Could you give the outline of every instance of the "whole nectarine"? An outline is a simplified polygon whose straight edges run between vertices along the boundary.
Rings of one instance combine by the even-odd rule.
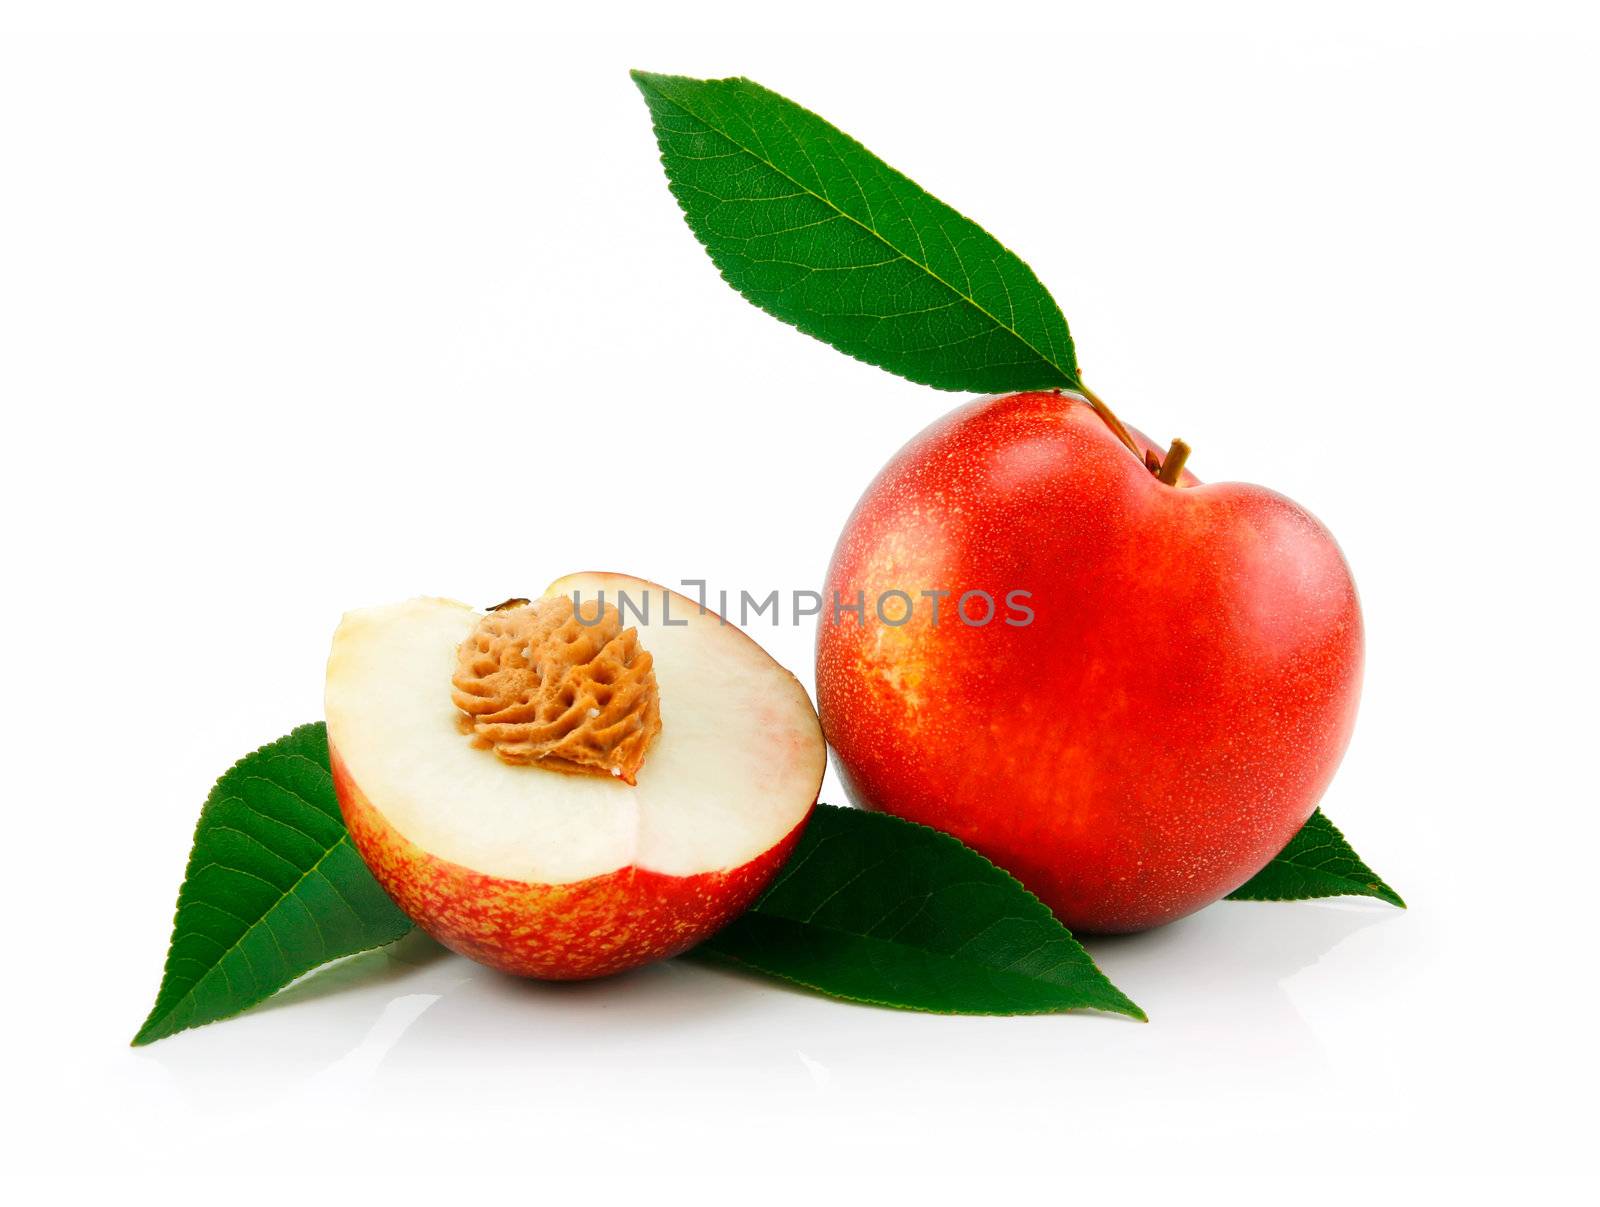
[[[1305,510],[1269,489],[1232,483],[1201,485],[1135,435],[1136,453],[1083,397],[1034,392],[974,402],[937,422],[902,449],[869,487],[842,532],[829,571],[816,670],[821,720],[848,791],[857,803],[946,830],[1013,872],[1076,931],[1129,932],[1180,918],[1235,889],[1279,851],[1314,810],[1351,738],[1362,672],[1363,626],[1352,575],[1331,534]]]

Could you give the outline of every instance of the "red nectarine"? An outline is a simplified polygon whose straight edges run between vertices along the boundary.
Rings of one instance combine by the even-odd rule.
[[[1268,489],[1232,483],[1201,485],[1187,472],[1168,485],[1151,470],[1162,462],[1141,436],[1134,454],[1086,401],[1071,394],[1037,392],[977,401],[938,421],[903,448],[871,484],[844,529],[829,570],[816,665],[823,728],[854,801],[950,832],[1014,873],[1076,931],[1130,932],[1176,919],[1229,893],[1277,853],[1312,813],[1342,756],[1353,728],[1362,671],[1363,623],[1351,574],[1330,533],[1304,509]],[[851,606],[860,592],[867,602],[860,613],[831,610],[835,599]]]

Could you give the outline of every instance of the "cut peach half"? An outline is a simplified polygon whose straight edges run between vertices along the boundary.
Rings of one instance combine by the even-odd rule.
[[[553,979],[593,978],[672,956],[703,940],[746,908],[790,854],[818,796],[826,754],[817,715],[803,687],[750,637],[682,595],[628,576],[594,573],[558,579],[541,598],[486,613],[452,600],[425,598],[348,613],[336,632],[326,673],[326,719],[335,787],[353,842],[385,890],[428,933],[465,956],[510,973]],[[599,628],[601,593],[634,634]]]

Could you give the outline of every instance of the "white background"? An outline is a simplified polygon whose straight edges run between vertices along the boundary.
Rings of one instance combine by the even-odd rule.
[[[599,1193],[639,1178],[751,1202],[807,1188],[845,1199],[871,1179],[899,1198],[944,1193],[1141,1196],[1146,1178],[1175,1177],[1183,1197],[1391,1201],[1408,1178],[1441,1184],[1592,1173],[1594,1046],[1596,343],[1596,42],[1572,8],[1355,6],[1292,22],[1273,5],[1208,14],[1066,12],[1050,32],[982,4],[899,12],[661,13],[585,30],[492,9],[461,9],[462,33],[420,5],[391,6],[392,33],[359,8],[239,10],[18,7],[0,49],[0,352],[6,599],[6,1120],[0,1178],[116,1176],[172,1200],[319,1195],[344,1176],[375,1192],[494,1179],[525,1196]],[[852,362],[762,316],[722,285],[668,196],[629,66],[700,75],[746,73],[827,115],[1028,258],[1069,316],[1088,382],[1157,440],[1186,436],[1200,477],[1267,483],[1315,510],[1341,539],[1362,590],[1371,639],[1362,719],[1325,807],[1412,906],[1223,904],[1153,934],[1091,945],[1106,970],[1152,1017],[939,1018],[852,1007],[702,967],[666,965],[603,983],[555,988],[511,981],[415,943],[351,961],[246,1016],[134,1051],[125,1046],[154,994],[195,813],[214,777],[243,752],[318,714],[325,643],[343,609],[428,592],[487,603],[590,566],[738,588],[815,588],[855,496],[900,443],[959,401]],[[783,628],[759,636],[810,685],[812,630]]]

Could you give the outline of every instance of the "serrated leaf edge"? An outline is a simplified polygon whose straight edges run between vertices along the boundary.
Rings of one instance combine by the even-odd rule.
[[[183,1005],[190,1002],[204,977],[202,977],[166,1010],[157,1016],[154,1007],[129,1045],[142,1046],[196,1027],[227,1020],[247,1011],[286,988],[287,984],[224,1014],[164,1031],[159,1024],[172,1018]],[[322,854],[315,863],[298,877],[293,885],[281,895],[271,908],[275,908],[290,896],[305,879],[318,872],[324,862],[342,847],[354,848],[347,834]],[[343,958],[386,946],[401,935],[331,957],[308,968],[307,973]],[[224,959],[239,947],[256,927],[265,924],[263,919],[250,924],[245,933],[219,955],[205,975],[216,969]],[[216,865],[207,863],[197,870]],[[231,800],[236,798],[227,797],[220,800]],[[293,965],[286,958],[285,963]]]
[[[1371,883],[1352,878],[1344,874],[1302,864],[1292,859],[1283,859],[1281,851],[1242,885],[1226,896],[1227,900],[1273,903],[1326,899],[1348,896],[1366,897],[1379,900],[1403,910],[1408,908],[1404,899],[1375,872],[1357,852],[1339,827],[1319,807],[1312,816],[1319,816],[1335,837],[1372,878]],[[1340,891],[1293,896],[1268,893],[1244,893],[1250,883],[1268,867],[1280,861],[1301,872],[1319,874],[1345,887]],[[1319,846],[1310,849],[1314,851],[1326,848]],[[1305,824],[1310,825],[1312,819],[1308,818]]]
[[[929,266],[911,258],[887,240],[882,234],[858,220],[719,128],[678,99],[658,90],[657,95],[680,108],[748,155],[878,240],[886,249],[920,269],[956,297],[965,302],[1015,339],[1044,365],[1061,376],[1057,380],[1019,381],[1006,389],[1013,391],[1062,388],[1076,390],[1082,387],[1077,370],[1075,346],[1068,332],[1069,349],[1074,365],[1069,372],[1015,329],[937,273]],[[678,194],[680,182],[669,164],[666,151],[657,156],[669,184],[669,190],[695,240],[702,246],[721,279],[741,297],[764,313],[808,337],[858,362],[931,388],[949,392],[972,392],[965,385],[944,385],[887,368],[807,331],[794,321],[769,311],[721,268],[709,242],[688,218],[687,210]],[[643,95],[649,96],[647,88],[662,80],[688,80],[695,83],[743,83],[771,92],[758,82],[742,75],[704,80],[632,69],[630,76]],[[780,94],[772,94],[831,126],[844,138],[866,154],[884,164],[885,168],[941,204],[947,205],[905,174],[883,160],[858,140],[813,111]],[[959,215],[990,236],[1008,254],[1033,273],[1025,260],[1008,245],[972,219]],[[660,135],[651,122],[659,147]]]
[[[954,1017],[1012,1017],[1045,1015],[1090,1010],[1127,1017],[1139,1022],[1148,1022],[1148,1015],[1106,977],[1105,984],[1128,1005],[1126,1009],[1111,1005],[1088,1004],[1069,1006],[1046,1006],[1011,1009],[947,1009],[911,1005],[868,996],[831,990],[806,979],[765,966],[758,962],[728,955],[713,949],[696,948],[685,954],[705,962],[746,969],[802,987],[830,999],[904,1011]],[[854,938],[863,938],[844,932],[836,932]],[[1104,973],[1095,965],[1095,969],[1104,979]]]
[[[1035,904],[1058,925],[1089,959],[1089,965],[1110,991],[1127,1003],[1128,1010],[1096,1006],[1042,1008],[1015,1010],[942,1010],[910,1006],[857,995],[838,993],[794,976],[763,967],[752,961],[725,955],[703,946],[684,954],[737,966],[754,968],[762,973],[799,985],[831,998],[915,1012],[957,1016],[1015,1016],[1059,1013],[1079,1009],[1092,1009],[1124,1015],[1148,1023],[1148,1015],[1108,977],[1085,947],[1039,898],[1008,871],[954,836],[926,824],[873,811],[818,802],[816,808],[848,812],[892,828],[903,826],[914,827],[934,837],[938,842],[957,848],[997,872],[1023,896]],[[792,859],[777,875],[762,895],[774,891],[798,864]],[[805,925],[856,939],[871,938],[808,921]],[[926,952],[937,957],[942,953]]]
[[[197,1027],[235,1017],[280,992],[282,987],[216,1018],[163,1031],[159,1025],[172,1017],[183,1004],[191,1000],[203,976],[186,993],[158,1015],[160,985],[157,990],[157,1001],[131,1041],[130,1046],[144,1046]],[[240,757],[217,777],[203,804],[191,838],[191,851],[196,849],[201,829],[210,813],[223,802],[240,799],[233,796],[217,796],[218,788],[245,764],[274,748],[301,739],[320,726],[322,722],[310,722],[295,727],[286,734],[262,745]],[[169,974],[183,901],[183,891],[195,873],[213,864],[196,865],[192,854],[186,865],[173,911],[172,932],[160,982],[164,985]],[[316,872],[329,857],[342,846],[353,846],[347,832],[314,862],[277,901],[283,901],[309,876]],[[322,767],[299,750],[288,750],[278,756],[303,762],[322,772]],[[212,969],[238,947],[259,922],[247,926],[246,932],[217,957]],[[396,939],[390,939],[342,954],[337,959],[386,946]],[[329,960],[310,968],[307,973],[334,961]],[[277,784],[294,795],[300,795],[286,786]]]

